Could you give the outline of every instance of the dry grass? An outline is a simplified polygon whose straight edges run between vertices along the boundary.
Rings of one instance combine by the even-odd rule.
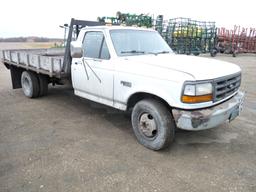
[[[46,42],[44,43],[40,42],[36,43],[32,42],[33,43],[27,43],[24,45],[28,47],[26,48],[49,48],[54,47],[55,43],[56,42]]]
[[[5,43],[0,43],[0,50],[3,49],[32,49],[49,48],[54,47],[55,43],[60,44],[60,42],[13,42],[9,43],[3,42]]]

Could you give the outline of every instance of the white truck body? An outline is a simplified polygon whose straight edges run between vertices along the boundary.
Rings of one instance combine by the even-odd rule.
[[[13,88],[22,88],[26,96],[35,97],[46,95],[49,82],[62,84],[70,76],[75,95],[125,111],[132,109],[132,122],[134,133],[141,144],[153,150],[158,150],[166,146],[174,137],[174,131],[176,127],[182,129],[196,131],[215,127],[227,121],[231,121],[238,116],[242,108],[244,94],[239,89],[241,82],[241,69],[236,65],[226,62],[200,57],[174,54],[157,32],[153,30],[133,27],[99,26],[95,27],[85,27],[80,30],[76,40],[66,47],[65,53],[59,54],[49,51],[39,51],[9,50],[3,51],[3,62],[11,71]],[[69,38],[71,43],[72,35],[72,28],[70,28]],[[77,20],[78,25],[84,22]],[[88,22],[94,25],[96,22]]]

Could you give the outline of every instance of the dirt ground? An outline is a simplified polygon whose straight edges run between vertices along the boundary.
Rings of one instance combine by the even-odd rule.
[[[243,113],[235,120],[229,124],[225,124],[214,129],[197,132],[177,131],[175,142],[168,149],[158,152],[151,151],[137,143],[132,131],[130,119],[118,111],[74,96],[70,87],[50,87],[48,96],[36,99],[29,99],[25,97],[20,89],[12,91],[9,71],[0,63],[0,192],[21,192],[50,191],[55,192],[116,191],[143,191],[147,192],[166,191],[216,192],[223,191],[256,192],[256,103],[255,99],[256,95],[255,77],[256,71],[256,55],[238,55],[236,59],[229,55],[219,55],[215,59],[228,61],[238,64],[243,69],[242,90],[246,91],[246,97]],[[0,49],[7,48],[28,48],[21,44],[0,44]]]

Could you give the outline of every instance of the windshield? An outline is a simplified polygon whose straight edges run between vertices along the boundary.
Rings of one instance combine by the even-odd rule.
[[[110,30],[111,39],[112,39],[115,50],[118,56],[125,56],[143,54],[161,54],[168,53],[172,52],[171,48],[168,45],[156,31],[135,30],[125,29],[118,29],[114,30]]]

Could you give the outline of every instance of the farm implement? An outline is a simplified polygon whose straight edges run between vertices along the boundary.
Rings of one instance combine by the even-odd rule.
[[[256,28],[245,28],[238,26],[234,26],[234,30],[229,30],[225,28],[218,28],[215,26],[215,22],[201,21],[181,17],[164,20],[163,15],[158,15],[155,19],[151,16],[144,14],[133,14],[117,12],[116,17],[98,17],[98,21],[102,23],[115,25],[136,26],[140,27],[153,28],[158,31],[172,49],[172,50],[178,54],[196,55],[208,53],[214,57],[218,53],[222,53],[231,54],[235,57],[239,53],[256,53]]]
[[[254,28],[246,28],[238,26],[234,26],[234,30],[229,30],[223,27],[218,29],[217,37],[218,37],[217,45],[218,49],[221,53],[232,54],[234,58],[238,53],[256,53],[256,29]]]

